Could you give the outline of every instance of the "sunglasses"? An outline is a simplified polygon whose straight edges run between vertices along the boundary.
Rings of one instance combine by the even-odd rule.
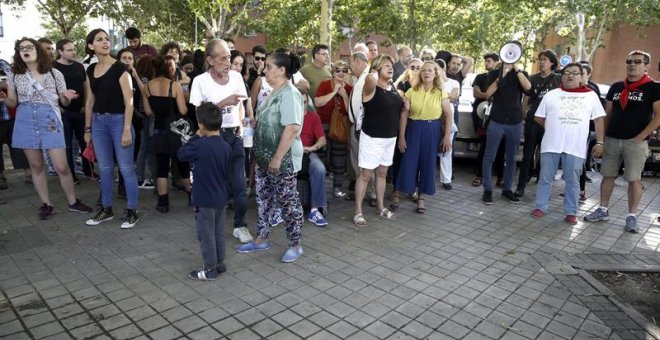
[[[266,59],[266,57],[254,57],[253,59],[256,61],[265,61]]]
[[[421,69],[421,66],[410,66],[409,69],[415,71],[417,71]]]
[[[625,63],[629,65],[634,63],[635,64],[640,64],[644,63],[644,60],[640,60],[638,59],[634,60],[628,59]]]
[[[336,73],[348,73],[348,69],[344,68],[338,68],[333,71]]]

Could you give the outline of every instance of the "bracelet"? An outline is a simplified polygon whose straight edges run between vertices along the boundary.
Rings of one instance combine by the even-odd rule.
[[[598,142],[594,145],[601,145],[601,146],[605,144],[602,142]]]

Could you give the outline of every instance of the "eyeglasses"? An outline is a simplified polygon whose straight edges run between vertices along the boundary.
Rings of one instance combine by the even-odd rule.
[[[434,59],[431,57],[424,57],[420,60],[425,61],[431,61]]]
[[[338,68],[333,71],[336,73],[348,73],[348,69],[344,68]]]
[[[410,66],[409,69],[413,71],[417,71],[421,69],[421,66]]]
[[[632,60],[634,59],[627,59],[625,63],[629,65],[634,63],[635,64],[640,64],[644,63],[644,60],[636,59]]]
[[[576,77],[582,75],[582,73],[577,71],[573,71],[575,72],[565,72],[564,75],[567,76],[574,76]]]
[[[266,57],[254,57],[254,60],[257,61],[265,61],[266,59]]]
[[[33,45],[25,45],[23,46],[19,46],[19,51],[22,52],[27,52],[35,50],[35,46]]]

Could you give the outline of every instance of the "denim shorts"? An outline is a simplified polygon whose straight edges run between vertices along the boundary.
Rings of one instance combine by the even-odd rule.
[[[23,102],[18,105],[16,115],[14,128],[12,138],[12,147],[22,149],[51,149],[66,148],[62,123],[56,112],[50,105],[28,102]]]

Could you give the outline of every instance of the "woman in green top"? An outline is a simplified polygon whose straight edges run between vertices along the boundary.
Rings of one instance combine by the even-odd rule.
[[[282,262],[293,262],[304,252],[300,244],[301,229],[303,222],[303,212],[296,186],[296,174],[302,167],[303,148],[300,136],[304,113],[302,96],[290,80],[296,71],[291,58],[283,52],[276,52],[267,57],[264,70],[266,79],[273,89],[266,101],[258,110],[259,121],[257,125],[253,150],[256,164],[256,199],[258,210],[257,237],[254,242],[247,243],[236,249],[240,254],[270,249],[270,243],[266,240],[270,231],[269,217],[273,209],[280,208],[285,222],[289,247],[282,258]]]

